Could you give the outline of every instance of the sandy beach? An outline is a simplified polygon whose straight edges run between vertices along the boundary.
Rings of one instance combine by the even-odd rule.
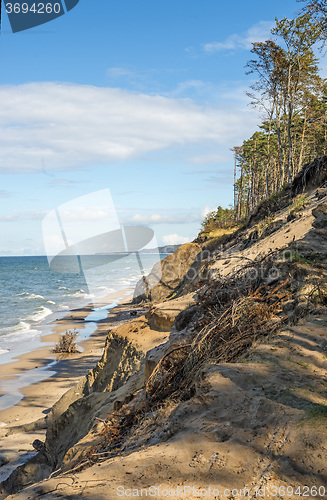
[[[13,468],[27,459],[34,453],[32,445],[34,439],[44,440],[46,430],[44,420],[54,403],[59,400],[62,395],[76,384],[80,378],[96,365],[102,354],[106,336],[110,330],[131,319],[131,297],[131,290],[126,289],[103,298],[103,304],[98,305],[97,310],[92,312],[92,304],[69,311],[65,317],[52,322],[52,333],[42,337],[43,347],[20,356],[11,363],[0,365],[0,381],[7,404],[14,403],[0,412],[0,433],[1,439],[0,460],[9,461],[7,465],[1,467],[0,481],[5,479]],[[67,330],[77,330],[83,340],[83,334],[91,323],[95,331],[86,339],[78,342],[80,352],[61,359],[55,354],[51,352],[60,335]],[[29,433],[16,432],[39,420],[38,425]],[[97,312],[102,309],[102,319],[97,319]],[[23,383],[25,387],[18,387]],[[138,316],[143,312],[139,310]],[[115,306],[108,309],[111,305]]]

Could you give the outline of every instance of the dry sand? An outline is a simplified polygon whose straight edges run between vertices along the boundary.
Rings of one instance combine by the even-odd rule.
[[[253,346],[248,354],[236,363],[208,363],[203,367],[201,376],[197,379],[195,396],[188,400],[166,406],[158,411],[151,413],[131,438],[134,446],[125,453],[102,461],[80,471],[69,471],[31,486],[8,498],[23,500],[67,498],[83,498],[87,500],[111,500],[119,498],[118,492],[126,492],[124,498],[143,494],[160,499],[167,498],[165,490],[180,491],[178,495],[186,499],[204,498],[199,489],[209,492],[219,489],[220,495],[207,494],[206,498],[234,499],[257,498],[256,491],[260,490],[265,499],[284,498],[299,499],[299,494],[275,495],[276,488],[283,492],[288,487],[300,491],[308,498],[324,498],[309,492],[319,488],[327,492],[326,459],[326,430],[325,419],[309,411],[311,404],[326,404],[324,381],[326,369],[327,316],[307,318],[299,325],[287,328],[273,338]],[[249,493],[231,495],[232,489]],[[150,487],[156,488],[155,495],[149,495]]]

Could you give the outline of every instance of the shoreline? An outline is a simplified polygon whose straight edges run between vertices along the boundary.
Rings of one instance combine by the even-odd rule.
[[[83,301],[78,304],[73,304],[69,309],[52,311],[51,313],[37,323],[29,325],[32,331],[37,332],[32,337],[23,340],[25,341],[21,344],[14,343],[10,349],[4,348],[4,352],[0,356],[0,367],[3,365],[8,365],[18,360],[23,356],[28,354],[32,351],[37,351],[41,348],[45,347],[45,339],[49,338],[52,343],[51,336],[53,335],[55,327],[63,322],[65,323],[70,319],[80,323],[82,331],[87,330],[85,320],[90,314],[99,309],[103,309],[113,307],[123,300],[127,290],[128,295],[132,293],[133,287],[127,287],[121,290],[109,292],[106,296],[99,298],[95,304],[89,301]],[[92,334],[92,331],[82,337],[79,341],[80,342]],[[95,318],[93,322],[98,321]]]
[[[102,356],[108,332],[120,325],[133,320],[135,316],[131,317],[130,310],[136,308],[131,304],[132,292],[125,289],[104,298],[107,303],[102,306],[106,313],[105,318],[88,322],[95,326],[94,331],[86,338],[78,341],[81,352],[59,359],[50,350],[58,339],[60,334],[68,329],[76,329],[81,326],[88,327],[87,318],[92,312],[92,304],[69,311],[65,317],[52,322],[52,334],[42,336],[45,347],[25,353],[12,363],[0,365],[0,382],[11,383],[17,388],[17,381],[22,375],[37,371],[43,374],[42,380],[33,381],[28,379],[25,386],[18,389],[21,394],[19,401],[15,402],[8,407],[0,410],[0,436],[1,440],[0,463],[3,458],[6,463],[0,467],[0,482],[6,479],[15,468],[22,464],[34,454],[32,444],[35,439],[44,441],[46,430],[46,417],[55,403],[84,376],[95,366]],[[139,317],[145,310],[137,306]]]
[[[0,365],[0,428],[4,423],[8,425],[13,407],[25,406],[23,402],[25,398],[32,399],[37,386],[44,383],[49,379],[61,379],[66,371],[63,393],[65,391],[70,378],[72,382],[84,375],[88,368],[94,366],[102,354],[105,338],[109,330],[130,319],[129,311],[131,303],[132,291],[128,289],[124,289],[118,292],[114,292],[103,299],[102,304],[93,309],[93,304],[89,304],[80,308],[69,310],[64,317],[57,319],[46,325],[46,329],[52,329],[51,333],[44,334],[41,338],[42,345],[36,349],[32,349],[16,357],[12,361]],[[67,330],[78,330],[77,342],[80,352],[61,358],[51,351],[61,335]],[[52,395],[47,398],[51,407],[50,400],[54,402]],[[17,418],[21,421],[22,414],[18,412]],[[83,368],[78,368],[79,363]],[[70,377],[68,371],[71,371]]]

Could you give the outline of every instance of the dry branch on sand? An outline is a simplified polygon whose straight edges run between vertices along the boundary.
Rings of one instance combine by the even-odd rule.
[[[60,338],[58,342],[55,346],[52,352],[60,354],[70,354],[79,353],[80,351],[78,350],[76,341],[77,335],[77,331],[67,330],[64,334],[60,335]]]
[[[161,401],[167,397],[175,396],[182,397],[190,391],[196,375],[203,364],[210,359],[220,362],[230,362],[235,360],[258,339],[274,333],[287,318],[281,315],[281,302],[290,298],[291,291],[287,289],[291,280],[291,275],[282,278],[274,279],[269,283],[259,285],[256,289],[245,292],[231,288],[229,300],[225,284],[223,297],[219,294],[215,288],[220,288],[218,284],[207,287],[205,294],[201,298],[202,315],[199,319],[197,325],[199,332],[194,338],[191,344],[183,345],[176,347],[165,355],[158,364],[148,380],[146,388],[147,400],[152,402]]]

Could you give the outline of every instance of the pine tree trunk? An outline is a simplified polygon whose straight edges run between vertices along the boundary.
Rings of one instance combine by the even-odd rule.
[[[287,177],[288,179],[288,183],[290,183],[293,175],[293,165],[292,144],[291,129],[292,121],[292,117],[293,113],[292,108],[292,104],[293,103],[289,102],[289,106],[288,119],[287,126],[288,146],[288,173]]]
[[[304,121],[301,140],[301,145],[299,157],[299,162],[298,169],[299,171],[302,167],[302,164],[304,147],[304,143],[306,130],[307,118],[307,112],[305,108],[304,113]]]

